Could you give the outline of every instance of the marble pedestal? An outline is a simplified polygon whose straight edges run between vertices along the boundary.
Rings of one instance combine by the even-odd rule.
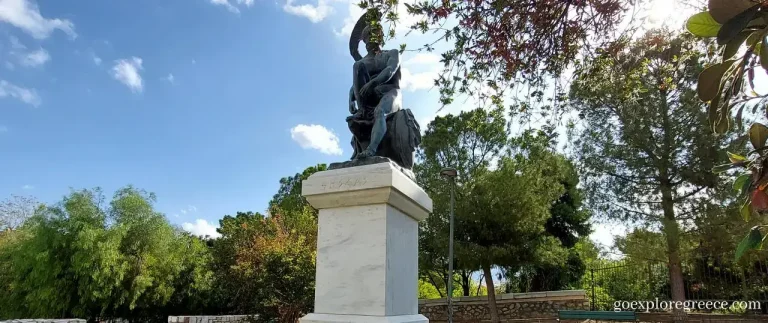
[[[361,323],[427,323],[427,319],[418,313],[418,221],[425,219],[432,210],[432,201],[420,187],[389,162],[338,169],[315,173],[302,183],[302,193],[313,207],[319,210],[315,305],[314,312],[302,318],[300,323],[350,322]]]

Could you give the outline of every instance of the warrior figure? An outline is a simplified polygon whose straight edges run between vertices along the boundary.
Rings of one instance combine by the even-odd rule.
[[[382,35],[379,28],[368,26],[368,18],[365,13],[355,25],[350,38],[350,52],[355,60],[353,67],[353,83],[349,95],[349,111],[353,115],[347,118],[353,137],[352,143],[354,150],[353,159],[362,159],[374,156],[387,157],[404,168],[411,169],[413,165],[413,153],[421,140],[419,127],[410,111],[402,108],[402,100],[400,86],[400,54],[398,50],[381,50]],[[366,44],[367,55],[363,57],[357,52],[360,39]]]

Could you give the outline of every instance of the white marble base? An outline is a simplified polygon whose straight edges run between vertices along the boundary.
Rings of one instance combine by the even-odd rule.
[[[418,314],[418,221],[422,220],[432,211],[432,201],[421,188],[390,163],[382,163],[315,173],[302,183],[302,193],[313,206],[319,210],[318,221],[318,236],[315,299],[315,312],[302,319],[302,323],[327,322],[427,322],[426,318]]]
[[[422,315],[383,316],[372,316],[350,315],[320,314],[311,313],[307,315],[299,320],[300,323],[428,323],[428,319]]]

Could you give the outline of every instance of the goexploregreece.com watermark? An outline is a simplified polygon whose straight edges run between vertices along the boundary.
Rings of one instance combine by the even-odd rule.
[[[613,307],[615,312],[626,311],[640,311],[649,312],[652,310],[683,310],[687,311],[696,310],[722,310],[726,309],[735,310],[761,310],[761,305],[759,301],[701,301],[697,300],[679,301],[660,300],[657,298],[653,301],[615,301]]]

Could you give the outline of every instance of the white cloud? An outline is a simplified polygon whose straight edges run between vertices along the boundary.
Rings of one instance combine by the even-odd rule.
[[[186,231],[198,236],[208,236],[212,238],[218,238],[222,236],[216,231],[217,227],[209,223],[203,219],[198,219],[193,223],[186,222],[182,224],[182,228]]]
[[[135,57],[128,59],[122,59],[115,61],[115,65],[113,67],[111,72],[113,77],[130,88],[134,92],[143,92],[143,81],[140,72],[143,68],[142,64],[143,62],[141,58]]]
[[[329,15],[333,12],[333,8],[327,3],[327,0],[317,0],[317,5],[307,4],[295,4],[295,0],[287,0],[283,8],[284,11],[291,14],[308,18],[312,23],[317,23],[325,19]]]
[[[27,46],[21,43],[18,38],[12,36],[8,39],[10,40],[11,48],[9,55],[15,57],[22,66],[29,67],[37,67],[41,66],[50,60],[51,58],[48,52],[42,48],[32,51],[27,51]],[[7,65],[5,65],[11,69],[14,67]],[[10,65],[14,65],[11,62]]]
[[[34,186],[28,184],[21,187],[23,188],[21,189],[26,190],[30,190],[34,189]]]
[[[240,11],[227,0],[210,0],[212,4],[217,5],[225,6],[228,10],[234,13],[239,13]]]
[[[165,79],[170,83],[175,83],[175,78],[173,74],[171,73],[169,73],[167,77]]]
[[[4,80],[0,80],[0,98],[9,97],[17,99],[23,102],[31,105],[36,107],[41,104],[41,100],[37,93],[34,89],[29,89],[17,86]]]
[[[24,50],[28,48],[20,42],[18,38],[14,36],[10,36],[9,39],[11,44],[11,48],[14,50]]]
[[[46,50],[41,48],[37,50],[30,52],[23,56],[20,63],[24,66],[31,67],[36,67],[40,66],[44,64],[50,60],[50,56]]]
[[[210,0],[211,4],[218,5],[226,7],[228,10],[234,13],[239,14],[240,10],[234,5],[229,1],[231,0]],[[254,0],[234,0],[235,3],[239,5],[245,5],[246,7],[250,7],[254,4]]]
[[[337,36],[341,37],[350,35],[355,23],[364,12],[354,1],[349,1],[348,6],[348,14],[345,18],[341,30],[334,30]]]
[[[413,91],[431,89],[434,85],[434,81],[438,75],[438,71],[433,71],[417,73],[411,73],[408,68],[402,67],[401,70],[401,86],[403,89]]]
[[[96,54],[92,54],[92,58],[95,65],[100,66],[102,62],[102,59],[98,56]]]
[[[181,214],[185,214],[190,213],[197,212],[197,208],[195,206],[191,205],[187,206],[189,207],[180,210],[180,211]],[[174,215],[178,217],[178,215],[176,214]]]
[[[402,63],[401,70],[401,87],[406,90],[414,91],[431,89],[434,85],[434,81],[437,77],[441,69],[440,57],[438,55],[431,53],[417,53],[412,57],[407,59]],[[411,72],[415,70],[421,72]]]
[[[364,12],[358,5],[359,1],[353,0],[348,0],[348,15],[344,18],[342,29],[333,31],[340,37],[350,35],[354,25]],[[397,11],[399,19],[398,23],[395,29],[397,33],[402,33],[408,31],[413,24],[419,21],[419,17],[409,14],[408,15],[406,4],[414,4],[418,0],[400,0],[397,7]]]
[[[71,38],[75,38],[77,35],[74,30],[74,24],[68,20],[64,19],[48,19],[43,17],[40,12],[38,5],[32,0],[0,0],[0,22],[5,22],[23,30],[36,39],[44,39],[50,36],[53,31],[57,29],[67,33]]]
[[[416,65],[421,64],[434,65],[440,63],[440,58],[437,54],[431,53],[416,53],[414,56],[406,60],[403,64],[406,65]]]
[[[314,149],[329,155],[342,155],[342,150],[339,145],[339,140],[338,136],[328,129],[321,125],[309,125],[299,124],[291,129],[291,138],[299,144],[303,149]]]

